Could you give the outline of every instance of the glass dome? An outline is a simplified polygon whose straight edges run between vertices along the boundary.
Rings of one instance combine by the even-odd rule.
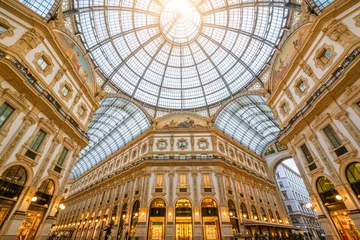
[[[74,6],[80,13],[76,15],[76,23],[85,46],[89,52],[92,59],[107,80],[104,85],[111,84],[119,90],[136,99],[150,105],[162,108],[179,109],[188,109],[205,107],[214,104],[231,96],[243,89],[251,82],[255,80],[272,55],[283,33],[282,28],[286,26],[289,16],[289,11],[286,5],[288,1],[260,0],[100,0],[93,1],[84,0],[74,0]]]

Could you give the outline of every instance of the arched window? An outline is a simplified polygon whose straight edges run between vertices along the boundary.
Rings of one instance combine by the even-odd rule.
[[[241,203],[240,206],[242,214],[242,217],[248,219],[249,217],[247,211],[246,205],[243,203]]]
[[[15,165],[5,170],[1,176],[1,180],[2,179],[9,182],[14,183],[18,185],[24,186],[26,182],[27,178],[27,174],[25,168],[21,166],[17,165]]]
[[[276,210],[275,213],[277,220],[281,220],[281,218],[278,212]]]
[[[349,165],[348,166],[346,170],[346,176],[353,190],[358,197],[360,194],[360,163],[356,162],[357,163],[352,163]]]
[[[262,218],[262,219],[266,221],[267,219],[266,220],[266,215],[265,210],[261,207],[260,206],[260,211]]]
[[[270,219],[273,223],[275,221],[274,216],[271,210],[270,209],[268,210]]]
[[[138,222],[139,212],[140,204],[139,200],[136,200],[133,206],[131,219],[130,230],[130,236],[132,236],[136,234],[136,227]]]
[[[328,179],[325,177],[321,177],[317,180],[316,185],[318,193],[322,193],[335,188],[334,184]]]
[[[152,209],[153,208],[165,208],[166,206],[166,204],[164,200],[160,198],[157,198],[153,200],[150,205]]]
[[[211,208],[210,207],[216,208],[217,206],[216,202],[212,199],[211,198],[207,198],[203,200],[201,204],[201,207]]]
[[[253,216],[253,219],[257,220],[258,218],[257,212],[256,208],[252,205],[251,207],[251,211]]]
[[[55,185],[53,181],[51,179],[47,179],[45,180],[44,180],[38,189],[38,191],[44,193],[48,195],[53,195],[55,189]]]

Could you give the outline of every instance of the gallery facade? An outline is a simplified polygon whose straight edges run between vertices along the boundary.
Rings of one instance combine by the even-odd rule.
[[[359,84],[360,4],[359,0],[292,0],[272,1],[162,0],[137,1],[133,0],[24,0],[0,1],[0,239],[46,239],[51,235],[67,239],[123,239],[127,236],[140,239],[219,239],[290,236],[294,229],[277,189],[274,169],[285,159],[294,158],[311,200],[304,205],[316,212],[327,239],[360,239],[359,185],[360,173],[360,89]]]

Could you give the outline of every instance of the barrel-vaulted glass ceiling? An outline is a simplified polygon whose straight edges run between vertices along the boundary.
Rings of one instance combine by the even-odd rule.
[[[111,84],[128,95],[147,104],[162,108],[181,109],[201,108],[214,104],[231,96],[243,89],[254,80],[258,79],[259,74],[269,60],[279,42],[289,18],[288,0],[91,0],[74,0],[74,8],[79,11],[75,20],[85,46],[94,62],[107,80],[102,87]]]
[[[72,171],[72,176],[76,178],[106,158],[136,137],[138,136],[150,127],[150,123],[146,115],[134,104],[126,100],[117,98],[106,98],[100,102],[100,107],[96,112],[94,117],[88,128],[89,142],[88,146],[81,151],[79,156]]]
[[[266,100],[264,97],[251,95],[252,96],[244,96],[237,99],[228,104],[219,114],[216,119],[215,126],[238,141],[242,144],[260,155],[262,154],[268,144],[276,140],[280,131],[278,124],[270,109],[266,104]]]

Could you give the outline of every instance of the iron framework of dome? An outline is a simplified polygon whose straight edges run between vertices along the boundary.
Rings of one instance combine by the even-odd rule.
[[[87,171],[135,138],[145,131],[150,127],[150,123],[144,112],[134,104],[126,100],[118,98],[106,98],[100,102],[100,107],[96,112],[94,117],[88,128],[88,133],[90,140],[88,145],[81,151],[72,171],[72,177],[78,177]]]
[[[221,0],[102,0],[95,1],[81,0],[74,0],[74,8],[80,12],[75,16],[77,27],[89,55],[107,80],[102,87],[110,84],[130,96],[146,104],[162,108],[177,109],[188,109],[206,107],[228,98],[243,89],[253,81],[257,79],[259,74],[274,53],[274,49],[279,42],[283,33],[282,28],[287,26],[289,16],[288,1],[284,0],[279,1],[271,0],[266,1],[244,0],[231,1]]]

